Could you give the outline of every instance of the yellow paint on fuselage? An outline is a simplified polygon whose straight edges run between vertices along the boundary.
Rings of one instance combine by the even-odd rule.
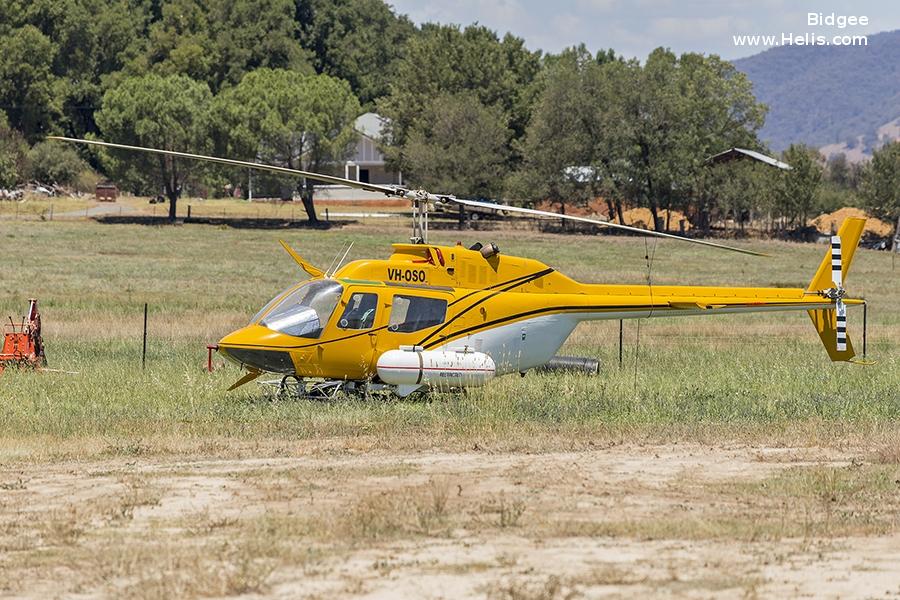
[[[347,264],[333,276],[344,288],[341,299],[318,339],[297,338],[252,324],[221,339],[220,348],[264,349],[289,352],[297,376],[357,380],[369,379],[375,375],[375,364],[381,353],[407,345],[435,348],[481,331],[543,315],[570,313],[580,320],[658,316],[704,315],[771,310],[808,310],[829,308],[834,304],[823,296],[798,288],[714,287],[581,284],[533,259],[502,255],[484,258],[480,252],[457,246],[395,244],[392,256],[386,260],[360,260]],[[398,294],[447,299],[447,316],[442,324],[411,333],[392,331],[387,328],[393,297]],[[351,295],[358,291],[378,294],[378,307],[372,328],[361,331],[340,329],[338,321]]]

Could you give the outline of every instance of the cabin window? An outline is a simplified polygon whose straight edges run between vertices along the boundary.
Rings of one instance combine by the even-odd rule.
[[[447,307],[447,301],[442,299],[402,295],[394,295],[388,329],[395,332],[408,333],[422,330],[444,323]]]
[[[266,314],[259,324],[275,331],[297,337],[317,339],[334,311],[341,296],[343,289],[340,284],[332,280],[315,280],[303,284],[278,301],[277,305]]]
[[[338,326],[342,329],[361,330],[373,327],[375,319],[378,300],[377,294],[373,293],[353,293],[348,300],[347,305],[341,317],[338,322]]]

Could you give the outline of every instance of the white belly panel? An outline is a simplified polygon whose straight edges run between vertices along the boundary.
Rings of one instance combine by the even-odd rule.
[[[488,355],[494,360],[497,375],[530,369],[542,365],[551,359],[572,332],[579,320],[572,315],[556,314],[541,316],[498,326],[471,334],[435,348],[437,350],[448,350],[453,348],[468,347]]]

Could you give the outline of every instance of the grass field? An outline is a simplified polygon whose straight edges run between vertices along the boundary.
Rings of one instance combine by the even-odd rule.
[[[850,292],[869,299],[869,354],[880,362],[872,367],[830,363],[805,314],[648,320],[626,323],[624,369],[618,369],[618,321],[581,326],[563,351],[602,359],[602,377],[538,376],[504,378],[464,396],[449,395],[432,402],[362,403],[268,403],[253,385],[228,395],[222,390],[240,374],[233,366],[205,374],[205,344],[240,326],[273,295],[303,275],[276,244],[282,236],[317,264],[329,264],[340,248],[353,241],[352,258],[388,255],[390,240],[403,239],[405,229],[376,233],[350,227],[326,232],[237,230],[204,226],[163,227],[107,226],[88,223],[23,223],[4,232],[2,314],[21,314],[30,295],[41,299],[50,366],[77,374],[8,373],[0,381],[0,396],[17,399],[0,407],[0,433],[22,449],[34,441],[42,453],[70,447],[96,448],[97,440],[138,439],[148,448],[168,452],[172,441],[191,443],[216,438],[259,441],[328,436],[367,436],[382,444],[414,445],[437,435],[449,442],[485,437],[505,447],[552,443],[542,436],[525,435],[531,430],[573,441],[637,431],[656,436],[700,436],[719,429],[752,430],[764,436],[793,435],[799,423],[805,423],[811,436],[828,435],[852,422],[856,432],[890,429],[900,413],[900,308],[892,297],[898,283],[888,254],[864,251],[858,255],[848,282]],[[657,247],[651,276],[658,283],[805,285],[821,258],[823,247],[758,242],[773,258],[740,257],[663,242]],[[508,235],[492,233],[505,253],[532,255],[576,278],[601,282],[639,282],[646,277],[645,242],[638,239]],[[148,368],[140,369],[142,311],[144,302],[150,305]],[[850,314],[851,334],[861,346],[862,310]],[[454,232],[435,236],[450,243],[459,236]]]
[[[675,596],[790,594],[814,585],[820,572],[837,569],[837,548],[878,572],[871,553],[890,541],[898,523],[900,466],[900,308],[895,297],[900,279],[889,254],[860,250],[846,285],[851,294],[869,300],[869,356],[879,362],[869,367],[830,363],[805,314],[626,321],[624,367],[618,365],[618,322],[582,325],[562,351],[603,360],[601,376],[539,375],[499,378],[483,389],[406,401],[272,402],[256,385],[223,392],[241,373],[230,365],[205,373],[206,345],[241,325],[269,298],[302,275],[276,242],[283,237],[315,264],[327,266],[341,248],[354,241],[349,259],[389,255],[389,243],[408,236],[406,228],[351,226],[327,231],[238,229],[200,225],[168,227],[0,220],[0,315],[22,315],[29,297],[40,298],[50,368],[73,373],[8,371],[0,377],[0,548],[0,589],[14,595],[109,594],[142,597],[255,594],[279,596],[353,596],[395,589],[408,595],[540,598],[642,594],[662,587]],[[806,286],[826,247],[753,241],[772,258],[743,257],[663,241],[656,246],[651,274],[655,283]],[[582,281],[642,283],[655,242],[634,238],[560,236],[498,231],[433,233],[436,242],[495,240],[505,253],[532,256]],[[150,304],[147,369],[140,369],[143,303]],[[862,310],[850,311],[850,334],[861,348]],[[882,591],[849,579],[848,593],[839,596]],[[564,566],[547,558],[569,552]]]

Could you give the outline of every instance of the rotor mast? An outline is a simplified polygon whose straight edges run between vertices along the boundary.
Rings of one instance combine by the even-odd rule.
[[[410,239],[411,243],[416,244],[428,244],[428,222],[429,200],[425,198],[414,197],[412,200],[413,212],[413,222],[412,235]]]

